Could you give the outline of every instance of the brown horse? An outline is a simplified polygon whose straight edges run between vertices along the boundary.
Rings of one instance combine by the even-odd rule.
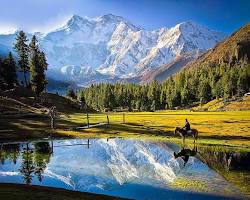
[[[179,134],[183,139],[184,142],[186,140],[184,139],[188,136],[192,136],[194,139],[194,144],[196,140],[197,142],[198,136],[198,130],[196,129],[192,129],[188,131],[185,130],[179,127],[176,127],[175,131],[174,132],[175,134]]]

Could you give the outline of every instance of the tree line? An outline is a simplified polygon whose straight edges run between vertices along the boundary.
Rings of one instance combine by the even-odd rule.
[[[77,92],[78,98],[85,102],[90,107],[96,110],[104,110],[107,108],[113,110],[118,108],[131,110],[135,109],[139,111],[152,111],[164,109],[172,109],[179,106],[183,107],[191,105],[195,103],[205,103],[216,98],[224,98],[225,100],[234,96],[240,96],[249,91],[250,85],[250,65],[244,64],[235,66],[220,65],[215,67],[201,67],[193,69],[186,69],[171,77],[161,84],[156,81],[146,85],[141,85],[129,83],[127,84],[116,83],[114,84],[104,83],[92,85],[88,88],[83,89]]]
[[[11,89],[15,87],[21,83],[21,84],[27,88],[31,88],[35,93],[37,97],[45,88],[47,83],[45,75],[45,69],[46,71],[48,66],[45,54],[39,47],[37,39],[34,34],[29,44],[28,45],[28,40],[25,32],[21,31],[17,34],[15,45],[14,43],[14,48],[17,54],[17,64],[11,52],[9,54],[6,58],[0,58],[0,85],[1,83],[0,89],[4,90],[7,89]],[[17,72],[21,72],[23,75],[23,81],[18,82]]]

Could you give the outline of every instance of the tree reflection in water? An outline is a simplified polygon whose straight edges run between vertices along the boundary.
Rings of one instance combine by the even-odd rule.
[[[42,181],[44,172],[50,160],[53,150],[53,145],[50,146],[49,142],[38,142],[31,145],[28,143],[21,148],[22,149],[20,152],[20,145],[18,144],[13,144],[1,145],[0,152],[0,158],[2,165],[6,162],[4,161],[7,160],[12,161],[15,165],[19,156],[20,156],[21,162],[20,166],[19,171],[23,178],[24,182],[25,183],[29,185],[31,184],[34,175],[37,175],[36,176],[40,182]],[[50,143],[53,144],[53,142]]]
[[[0,145],[0,156],[1,164],[4,164],[5,162],[5,160],[9,160],[13,162],[15,165],[16,163],[20,153],[20,145],[18,144],[7,144],[5,145]]]
[[[42,176],[47,165],[50,161],[51,153],[52,155],[52,150],[48,142],[39,142],[34,144],[35,149],[34,154],[34,172],[36,175],[39,181],[41,182],[43,177]]]
[[[19,170],[21,174],[23,177],[24,183],[30,185],[32,181],[34,169],[33,162],[33,150],[29,148],[29,144],[27,142],[26,146],[27,147],[23,149],[22,156],[22,162]]]

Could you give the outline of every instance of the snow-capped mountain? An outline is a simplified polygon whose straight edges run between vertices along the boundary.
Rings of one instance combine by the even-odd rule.
[[[213,47],[225,37],[222,33],[210,30],[197,24],[189,22],[183,22],[169,29],[165,28],[150,31],[134,25],[121,17],[109,14],[94,18],[84,18],[76,15],[72,16],[62,28],[53,31],[45,34],[41,33],[36,33],[39,39],[40,44],[47,56],[49,67],[48,75],[53,78],[64,80],[73,80],[80,84],[88,84],[88,80],[92,80],[92,82],[99,82],[111,77],[117,79],[135,78],[156,69],[173,61],[177,56],[194,51],[204,51]],[[9,35],[0,35],[0,47],[7,49],[11,49],[14,38],[12,33]]]

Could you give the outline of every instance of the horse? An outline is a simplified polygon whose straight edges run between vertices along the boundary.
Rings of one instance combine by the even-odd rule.
[[[192,136],[194,139],[194,144],[196,140],[197,142],[198,136],[198,130],[196,129],[192,129],[188,131],[184,130],[183,128],[177,127],[176,126],[176,130],[175,128],[174,134],[178,134],[183,138],[183,142],[184,142],[186,137],[188,136]]]

